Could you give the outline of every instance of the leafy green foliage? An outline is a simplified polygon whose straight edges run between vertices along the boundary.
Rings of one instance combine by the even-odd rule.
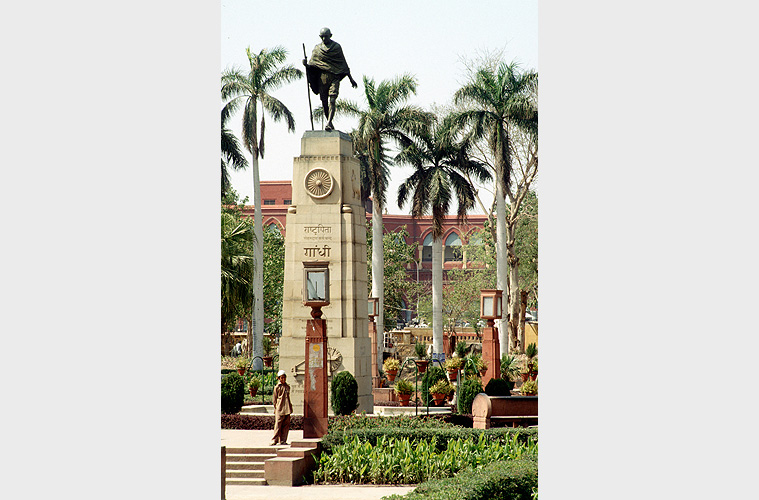
[[[422,381],[421,396],[424,405],[432,405],[432,398],[428,389],[433,386],[438,380],[447,380],[444,370],[437,366],[430,366],[423,376]]]
[[[466,468],[479,466],[496,461],[517,460],[523,457],[534,457],[537,453],[537,444],[533,442],[522,443],[514,436],[503,441],[491,441],[482,433],[477,439],[458,438],[447,442],[446,446],[440,450],[437,440],[413,442],[409,439],[382,436],[373,444],[354,437],[331,449],[331,453],[322,453],[314,478],[315,482],[340,482],[386,484],[412,484],[435,478],[449,477]]]
[[[395,417],[378,416],[376,417],[369,417],[362,413],[345,416],[336,416],[332,419],[330,419],[328,433],[332,433],[365,429],[453,429],[455,426],[440,419],[435,417],[425,417],[427,416],[415,417],[402,415]]]
[[[243,218],[239,210],[228,209],[221,212],[221,323],[222,331],[229,331],[235,319],[239,317],[244,317],[248,315],[253,302],[252,284],[254,267],[253,246],[254,237],[252,224],[250,220]]]
[[[471,378],[463,382],[459,391],[458,398],[458,412],[464,414],[471,414],[472,410],[472,403],[477,394],[483,392],[481,381],[475,378]]]
[[[264,311],[264,317],[273,320],[266,324],[267,331],[277,336],[281,335],[282,319],[285,245],[284,238],[278,229],[269,227],[264,229],[263,254],[263,277],[264,289],[263,293]]]
[[[436,479],[429,480],[421,484],[411,492],[403,496],[396,494],[385,497],[385,500],[533,500],[537,498],[538,476],[538,466],[537,461],[531,458],[514,460],[496,461],[481,467],[468,468],[450,478]]]
[[[492,378],[486,385],[484,390],[487,395],[492,396],[510,396],[510,391],[513,387],[513,382],[506,380],[498,378]]]
[[[416,245],[405,243],[409,238],[409,234],[405,226],[394,232],[383,234],[384,276],[384,310],[385,329],[394,329],[398,320],[402,317],[404,298],[415,297],[418,292],[417,283],[409,279],[406,268],[413,263],[416,249]],[[367,221],[367,262],[371,262],[372,257],[373,245],[371,226],[372,221]],[[371,266],[367,266],[368,278],[368,287],[371,291],[372,283],[372,273]]]
[[[505,428],[477,429],[455,426],[442,421],[436,426],[434,422],[436,418],[430,417],[425,421],[420,418],[410,417],[405,420],[400,417],[386,417],[390,422],[385,423],[369,424],[365,427],[349,427],[341,429],[341,424],[330,421],[328,432],[322,439],[323,448],[328,454],[334,448],[355,437],[364,442],[368,442],[374,445],[381,437],[408,438],[412,444],[424,441],[429,442],[435,440],[440,450],[445,449],[449,441],[464,438],[474,440],[480,439],[480,435],[484,435],[489,441],[504,442],[510,439],[516,439],[522,443],[538,443],[538,428]]]
[[[332,408],[335,415],[350,415],[358,406],[358,386],[356,380],[350,372],[346,371],[342,371],[335,375],[331,383],[331,390]]]
[[[242,377],[236,373],[231,373],[224,376],[221,380],[221,413],[228,414],[234,414],[239,412],[242,408],[244,400],[245,383]]]

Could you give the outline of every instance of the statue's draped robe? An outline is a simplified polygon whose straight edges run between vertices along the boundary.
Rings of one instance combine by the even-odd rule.
[[[307,80],[311,89],[315,94],[319,94],[320,82],[320,73],[324,71],[334,74],[341,81],[350,71],[341,47],[337,42],[332,42],[329,48],[323,43],[316,45],[313,50],[311,58],[306,66]]]

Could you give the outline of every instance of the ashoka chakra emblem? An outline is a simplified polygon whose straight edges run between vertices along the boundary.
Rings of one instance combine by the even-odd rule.
[[[321,168],[315,168],[309,172],[305,177],[305,187],[310,196],[317,198],[326,198],[332,191],[334,184],[332,177],[327,171]]]

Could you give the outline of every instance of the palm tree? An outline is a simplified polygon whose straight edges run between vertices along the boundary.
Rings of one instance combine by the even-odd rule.
[[[470,104],[473,108],[459,113],[453,120],[458,127],[469,126],[469,136],[471,140],[486,139],[494,158],[495,176],[497,288],[508,291],[509,305],[517,302],[517,290],[508,290],[508,275],[505,194],[509,188],[512,169],[510,127],[518,127],[536,136],[538,119],[537,105],[530,91],[537,84],[537,73],[531,71],[520,73],[517,64],[513,62],[509,64],[501,63],[495,70],[481,69],[475,73],[470,82],[456,92],[453,98],[456,104]],[[510,352],[505,318],[499,323],[499,339],[501,346],[501,355]],[[516,343],[516,332],[512,332],[512,342]]]
[[[244,170],[249,165],[240,149],[239,142],[231,130],[227,128],[226,123],[232,113],[236,110],[236,106],[232,104],[223,108],[221,114],[221,199],[225,197],[231,185],[228,172],[228,167],[238,170]]]
[[[247,73],[235,68],[223,72],[221,94],[222,100],[229,100],[225,106],[233,109],[244,103],[243,113],[242,136],[243,144],[252,155],[254,203],[255,267],[253,286],[254,293],[253,318],[253,328],[249,329],[248,343],[252,348],[253,357],[262,355],[263,322],[263,238],[260,183],[258,164],[258,157],[264,158],[265,111],[276,121],[285,120],[289,131],[295,132],[295,121],[289,109],[280,101],[269,93],[284,84],[302,77],[303,72],[291,65],[281,66],[287,56],[287,52],[282,46],[271,49],[263,49],[257,54],[251,52],[250,47],[246,49],[250,69]],[[260,360],[256,360],[255,368],[260,368]],[[259,104],[261,120],[258,129]]]
[[[438,353],[444,352],[443,340],[442,247],[443,224],[455,196],[457,203],[457,219],[463,223],[467,212],[475,205],[475,190],[467,178],[472,177],[484,182],[491,179],[491,175],[485,166],[468,158],[469,141],[454,142],[451,118],[447,117],[441,121],[435,120],[419,134],[419,139],[404,149],[396,158],[397,162],[414,166],[415,170],[410,177],[401,184],[398,190],[398,205],[403,208],[407,200],[411,200],[411,213],[413,218],[432,213],[432,276],[433,352]]]
[[[227,331],[237,317],[249,315],[252,302],[251,285],[253,279],[254,265],[253,245],[254,235],[249,221],[240,217],[239,212],[229,211],[223,211],[221,215],[221,325],[222,333]]]
[[[383,272],[384,268],[382,215],[386,202],[386,191],[389,180],[389,165],[393,162],[388,153],[388,141],[392,139],[402,145],[410,143],[413,135],[431,120],[431,115],[417,106],[403,105],[416,91],[416,79],[409,75],[403,75],[390,81],[384,80],[375,86],[375,81],[364,76],[363,79],[367,108],[363,109],[351,101],[338,100],[336,104],[336,113],[357,117],[359,121],[358,126],[353,133],[355,149],[360,157],[363,155],[367,171],[364,180],[368,181],[369,189],[372,199],[372,296],[380,299],[378,324],[384,332],[384,299]]]

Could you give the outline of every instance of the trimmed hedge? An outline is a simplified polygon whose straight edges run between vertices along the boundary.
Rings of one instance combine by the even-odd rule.
[[[426,481],[406,495],[390,495],[384,500],[530,500],[532,496],[532,490],[538,486],[538,467],[537,460],[528,459],[493,462],[481,468],[469,469],[465,470],[450,478]]]
[[[250,430],[274,430],[274,415],[247,415],[233,414],[235,415],[221,414],[221,429],[227,429]],[[303,417],[299,415],[291,415],[290,430],[303,430]]]
[[[352,374],[348,371],[342,371],[335,375],[331,383],[331,402],[334,415],[350,415],[358,406],[358,386],[356,381]]]
[[[513,382],[509,380],[502,379],[496,378],[492,378],[487,384],[484,391],[487,395],[492,396],[509,396],[512,394],[510,392],[513,387]]]
[[[221,380],[221,414],[236,414],[241,410],[244,402],[244,390],[245,390],[243,378],[238,373],[231,373],[224,376]]]
[[[345,440],[351,440],[356,437],[363,442],[368,442],[374,447],[380,437],[408,438],[412,444],[422,441],[431,441],[434,437],[437,441],[437,450],[446,449],[448,441],[463,438],[478,439],[482,433],[490,440],[504,442],[515,433],[520,443],[527,443],[529,436],[536,442],[538,441],[538,428],[505,428],[477,429],[455,428],[401,428],[389,427],[349,429],[345,430],[328,431],[322,440],[323,449],[327,454],[336,446],[344,444]]]
[[[477,394],[484,392],[482,386],[480,379],[468,379],[461,384],[458,396],[458,412],[462,414],[472,414],[472,404]]]

